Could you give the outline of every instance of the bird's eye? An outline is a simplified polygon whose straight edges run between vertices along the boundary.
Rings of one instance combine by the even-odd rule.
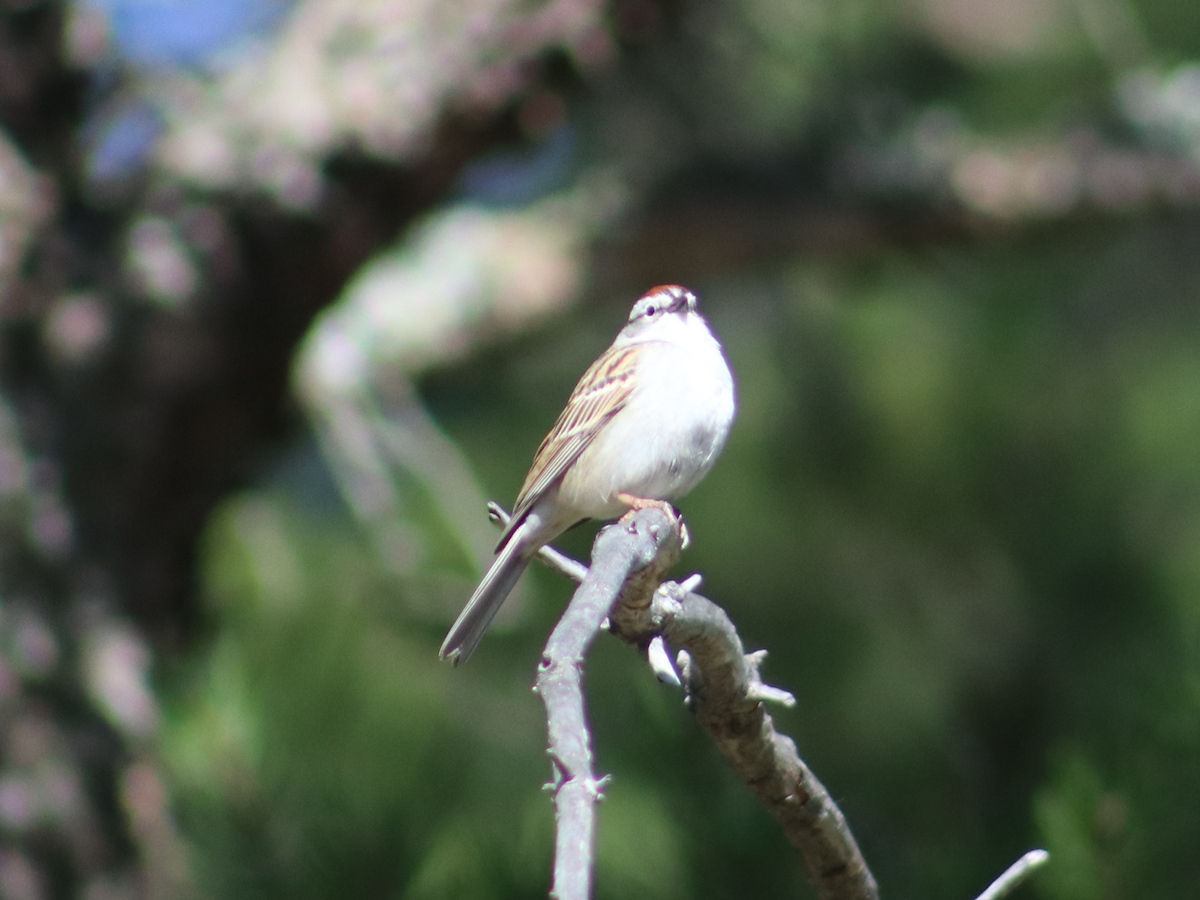
[[[653,317],[658,313],[658,308],[652,305],[647,307],[646,314],[647,317]]]

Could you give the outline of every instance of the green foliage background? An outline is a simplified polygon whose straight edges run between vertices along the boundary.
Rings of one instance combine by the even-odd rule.
[[[785,254],[706,272],[693,282],[738,374],[741,415],[724,457],[705,483],[681,503],[695,539],[683,565],[705,575],[705,592],[728,609],[749,646],[768,648],[767,679],[796,693],[799,707],[776,718],[842,805],[887,898],[969,898],[1028,847],[1046,846],[1053,862],[1025,891],[1048,900],[1190,897],[1200,879],[1200,226],[1192,213],[1152,209],[1027,223],[913,249],[876,243],[846,252]],[[211,639],[168,683],[167,757],[202,883],[218,897],[520,898],[546,895],[553,828],[541,707],[530,691],[540,647],[570,589],[549,572],[533,571],[526,614],[489,637],[469,666],[455,672],[435,659],[442,633],[482,561],[462,558],[451,523],[429,521],[415,484],[412,525],[428,537],[430,566],[457,577],[462,596],[432,604],[419,583],[389,575],[323,473],[311,439],[302,432],[253,488],[214,519],[205,556]],[[883,91],[903,110],[949,109],[984,136],[1056,135],[1082,121],[1103,120],[1119,70],[1073,22],[1074,4],[1050,5],[1057,28],[1026,52],[994,55],[933,40],[915,4],[760,1],[701,5],[679,39],[630,56],[611,80],[573,102],[583,157],[620,168],[648,197],[699,161],[749,168],[862,126],[853,98]],[[587,673],[599,766],[615,776],[601,814],[597,897],[696,898],[807,896],[804,875],[786,843],[731,776],[673,695],[626,648],[601,642]],[[617,330],[632,297],[611,293],[539,331],[428,374],[419,387],[430,413],[473,463],[490,495],[511,502],[532,452],[579,373]],[[1112,6],[1140,25],[1132,63],[1165,71],[1200,55],[1200,12],[1183,0]],[[650,147],[628,139],[640,109],[652,122]],[[563,543],[584,556],[594,530],[585,529]]]

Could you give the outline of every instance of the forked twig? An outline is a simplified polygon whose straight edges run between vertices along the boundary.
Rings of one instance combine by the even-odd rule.
[[[594,775],[582,684],[583,664],[587,649],[605,623],[616,636],[643,649],[660,680],[681,683],[690,708],[742,781],[783,828],[787,838],[799,852],[822,900],[878,900],[879,890],[839,808],[800,757],[792,740],[776,731],[763,703],[794,704],[791,694],[763,683],[758,672],[766,652],[746,653],[731,620],[719,606],[693,592],[700,579],[696,575],[679,584],[660,580],[680,554],[680,520],[655,507],[632,512],[596,536],[591,569],[547,547],[538,554],[545,563],[581,583],[546,645],[535,688],[546,704],[557,821],[554,881],[551,896],[561,900],[587,900],[591,891],[596,807],[608,778]],[[1033,850],[1008,869],[976,900],[1001,900],[1050,858],[1044,850]],[[508,515],[495,503],[488,505],[494,521],[507,525]],[[678,673],[666,653],[666,643],[680,650]]]

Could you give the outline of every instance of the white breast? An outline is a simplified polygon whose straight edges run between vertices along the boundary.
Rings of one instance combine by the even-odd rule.
[[[638,384],[625,407],[604,428],[564,478],[558,499],[587,517],[610,518],[621,514],[626,507],[614,499],[619,492],[646,499],[674,500],[694,487],[708,472],[723,447],[735,414],[734,388],[731,374],[720,348],[701,317],[693,313],[675,318],[664,331],[642,342],[637,371]]]

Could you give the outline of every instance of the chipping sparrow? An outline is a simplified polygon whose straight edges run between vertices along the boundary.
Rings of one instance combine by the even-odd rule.
[[[497,556],[441,645],[440,656],[458,665],[469,657],[526,566],[541,547],[584,519],[614,519],[629,509],[681,496],[696,485],[711,468],[728,435],[735,413],[733,378],[720,346],[697,310],[697,297],[684,287],[669,285],[654,288],[637,301],[623,330],[579,381],[558,420],[540,446],[497,548]]]

